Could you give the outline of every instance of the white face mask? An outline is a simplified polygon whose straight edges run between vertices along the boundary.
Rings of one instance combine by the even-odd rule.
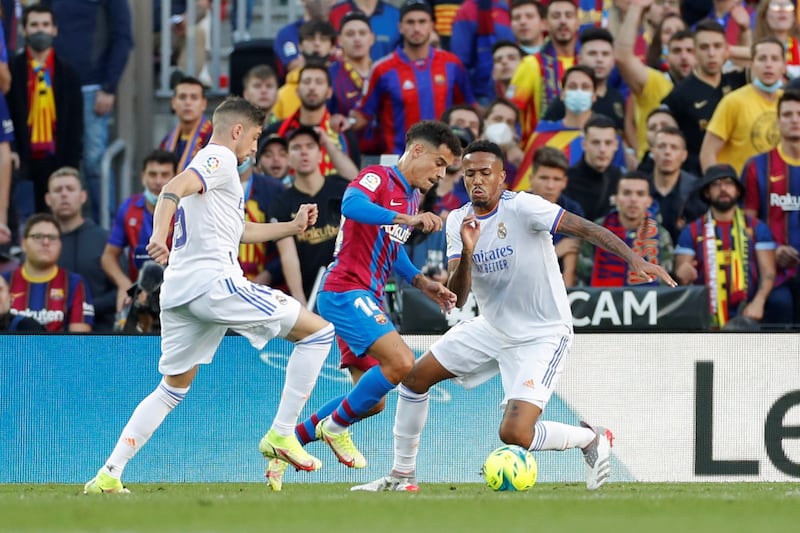
[[[511,143],[514,139],[514,132],[506,123],[498,122],[485,127],[484,134],[485,139],[498,145],[501,146]]]
[[[248,157],[237,166],[237,170],[240,175],[245,173],[251,166],[253,161],[251,157]]]
[[[592,105],[592,100],[593,92],[575,89],[573,90],[566,90],[564,102],[566,109],[573,113],[578,114],[582,113],[591,109]]]

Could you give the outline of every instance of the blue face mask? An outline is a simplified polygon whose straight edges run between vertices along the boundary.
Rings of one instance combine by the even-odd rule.
[[[783,88],[784,85],[783,80],[779,80],[773,84],[769,86],[763,83],[760,79],[756,77],[752,82],[755,87],[760,90],[769,94],[774,93]]]
[[[566,109],[573,113],[578,114],[585,112],[591,109],[592,105],[592,99],[593,93],[589,91],[577,90],[567,90],[565,94],[565,98],[564,102]]]
[[[662,58],[666,58],[669,53],[669,49],[668,45],[662,45],[661,56]]]
[[[237,171],[240,175],[243,174],[251,167],[252,163],[252,159],[251,157],[247,157],[244,161],[237,166]]]
[[[158,196],[150,191],[149,189],[145,188],[143,195],[144,195],[145,200],[149,203],[153,205],[156,205],[158,198]]]

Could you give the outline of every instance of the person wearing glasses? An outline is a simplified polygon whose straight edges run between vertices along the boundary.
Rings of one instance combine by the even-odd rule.
[[[50,214],[40,213],[32,216],[27,220],[23,233],[22,248],[25,254],[25,260],[19,268],[4,275],[9,287],[11,313],[32,318],[44,326],[47,332],[91,332],[94,320],[94,308],[89,290],[82,276],[57,266],[61,250],[61,229],[56,219]]]

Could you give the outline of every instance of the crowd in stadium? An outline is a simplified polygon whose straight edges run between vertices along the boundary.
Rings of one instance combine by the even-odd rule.
[[[800,323],[800,31],[794,0],[462,0],[411,0],[388,3],[383,0],[300,0],[303,15],[274,35],[274,52],[246,71],[242,96],[268,115],[256,154],[239,165],[247,221],[291,221],[301,204],[316,203],[320,211],[315,225],[296,237],[240,246],[239,261],[249,280],[283,289],[306,305],[315,298],[320,273],[332,260],[345,189],[367,162],[404,151],[406,130],[421,120],[442,120],[456,132],[464,147],[481,138],[498,144],[504,153],[507,189],[536,194],[611,230],[648,261],[662,265],[682,285],[706,286],[712,326],[720,329],[731,323],[783,325]],[[118,85],[134,46],[129,0],[27,2],[3,0],[0,52],[0,214],[0,330],[66,332],[152,331],[155,306],[137,279],[149,259],[146,249],[160,190],[211,138],[207,52],[212,13],[210,0],[196,0],[194,21],[185,20],[186,2],[172,1],[173,128],[137,166],[142,190],[120,202],[110,230],[100,227],[100,160],[108,144]],[[558,234],[553,237],[566,287],[648,287],[660,281],[640,278],[617,257],[576,238]],[[428,235],[416,232],[406,245],[412,261],[434,280],[447,281],[444,231]],[[444,217],[469,200],[458,159],[419,207]],[[247,0],[246,29],[234,29],[249,36],[253,1]],[[235,1],[225,2],[224,17],[236,21]],[[196,40],[192,51],[182,38],[191,24]],[[195,54],[195,72],[186,72],[188,54]],[[160,6],[155,5],[154,31],[160,32]]]

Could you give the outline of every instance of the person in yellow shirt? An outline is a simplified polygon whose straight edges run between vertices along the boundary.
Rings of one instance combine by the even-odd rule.
[[[332,25],[326,21],[313,20],[303,24],[299,30],[299,48],[305,60],[303,65],[310,61],[316,64],[322,62],[327,64],[335,45],[336,32]],[[278,91],[277,100],[272,110],[275,120],[285,120],[299,110],[301,102],[297,92],[301,67],[288,72],[285,83]]]
[[[783,81],[786,69],[786,58],[783,45],[777,38],[769,36],[756,41],[752,46],[751,83],[724,96],[718,105],[707,127],[700,153],[700,162],[703,170],[719,163],[727,163],[734,167],[737,172],[741,171],[747,159],[759,153],[768,151],[776,146],[780,138],[777,120],[777,103],[782,93]]]
[[[675,33],[669,38],[667,58],[668,72],[664,73],[648,66],[633,52],[643,13],[653,0],[631,0],[620,30],[615,36],[614,49],[615,57],[620,74],[628,86],[634,101],[634,109],[633,118],[635,126],[635,135],[626,135],[629,146],[636,151],[636,159],[640,161],[648,149],[647,140],[647,117],[671,91],[674,85],[690,74],[695,65],[694,45],[692,32],[684,30]]]
[[[522,141],[520,145],[525,146],[529,137],[534,131],[549,104],[560,97],[561,89],[561,80],[565,71],[575,64],[578,23],[578,14],[576,4],[571,0],[551,0],[547,7],[546,20],[549,38],[541,50],[536,54],[525,57],[520,64],[511,80],[506,95],[521,111]]]

